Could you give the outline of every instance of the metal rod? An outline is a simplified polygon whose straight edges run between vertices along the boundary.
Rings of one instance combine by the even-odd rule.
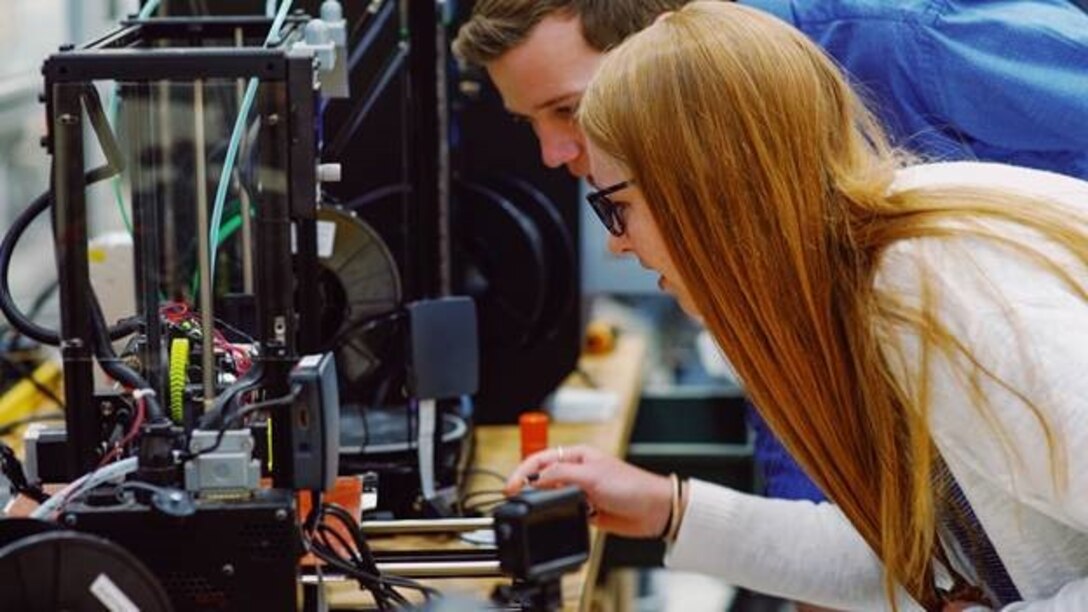
[[[365,521],[361,523],[361,531],[367,535],[389,535],[409,533],[458,533],[493,528],[494,520],[488,516],[484,518],[460,518],[413,520]]]
[[[439,295],[450,295],[452,290],[452,248],[450,234],[451,221],[450,216],[450,183],[451,173],[449,143],[449,118],[450,112],[447,91],[448,87],[446,26],[441,20],[446,8],[446,0],[436,0],[436,8],[437,18],[433,26],[434,36],[436,42],[434,55],[435,107],[433,111],[436,115],[437,127],[435,138],[437,146],[437,173],[435,177],[437,196],[437,229],[438,245],[437,264],[438,287]]]
[[[53,84],[47,79],[47,87],[52,88],[51,114],[55,165],[52,180],[55,231],[53,235],[57,262],[60,300],[61,350],[63,360],[66,413],[68,473],[74,476],[93,469],[98,462],[98,443],[100,439],[101,412],[94,401],[94,386],[92,353],[93,331],[90,317],[89,280],[84,153],[81,98],[82,84]]]
[[[386,574],[410,578],[423,578],[500,577],[504,576],[499,568],[499,561],[445,562],[377,563],[377,568],[382,574]],[[318,584],[318,576],[308,574],[301,576],[300,581],[304,584]],[[344,580],[343,576],[333,573],[325,573],[323,579],[327,582],[338,582]]]
[[[418,282],[415,287],[417,294],[408,296],[413,299],[439,297],[443,295],[443,265],[449,261],[441,250],[447,246],[441,239],[445,232],[441,225],[448,221],[441,213],[440,194],[441,186],[448,177],[443,177],[440,161],[440,141],[449,135],[440,132],[439,113],[441,109],[437,83],[436,59],[439,54],[436,33],[439,26],[438,6],[435,0],[401,0],[407,7],[409,43],[408,80],[410,89],[407,101],[407,122],[410,126],[410,139],[407,144],[411,152],[409,177],[412,189],[409,225],[415,237],[412,256]]]
[[[196,182],[198,257],[200,273],[199,293],[201,316],[202,338],[202,370],[203,398],[205,410],[210,409],[215,396],[215,370],[212,293],[213,280],[211,276],[210,251],[216,245],[210,245],[209,236],[209,219],[205,154],[204,99],[204,81],[198,78],[194,83],[194,137]]]
[[[499,561],[450,562],[443,562],[377,563],[378,570],[384,574],[415,578],[444,578],[467,577],[494,577],[503,575],[500,569]]]
[[[164,276],[160,285],[166,288],[167,299],[175,299],[180,295],[183,283],[180,279],[177,243],[177,205],[175,197],[176,180],[164,180],[162,184],[162,234],[165,238],[161,245],[163,259],[161,269]],[[158,94],[156,98],[157,113],[162,135],[160,149],[163,160],[168,160],[175,142],[171,98],[171,87],[168,81],[160,81],[157,86]]]
[[[243,292],[249,296],[254,293],[253,257],[253,231],[250,194],[242,183],[240,167],[246,158],[246,139],[244,134],[239,144],[238,161],[235,165],[233,173],[234,181],[239,193],[240,205],[242,240],[242,258]],[[240,109],[244,95],[245,79],[236,79],[236,94]],[[235,28],[235,42],[237,47],[244,47],[243,32],[241,28]]]

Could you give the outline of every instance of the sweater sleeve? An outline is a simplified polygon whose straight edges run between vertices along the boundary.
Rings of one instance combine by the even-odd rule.
[[[692,479],[690,486],[689,500],[677,539],[667,552],[666,563],[669,568],[715,575],[732,584],[794,600],[845,610],[880,610],[888,607],[884,588],[882,567],[876,556],[837,507],[829,503],[763,498]],[[900,610],[920,609],[905,593],[899,592]]]

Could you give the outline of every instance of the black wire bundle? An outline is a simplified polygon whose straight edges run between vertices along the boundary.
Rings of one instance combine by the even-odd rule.
[[[11,483],[12,489],[15,493],[25,495],[40,504],[50,497],[42,490],[40,483],[30,483],[26,477],[23,467],[12,448],[0,441],[0,473],[4,474]]]
[[[23,314],[14,301],[9,283],[9,274],[15,247],[31,223],[53,204],[52,191],[46,191],[37,197],[16,219],[0,243],[0,309],[13,327],[20,333],[43,344],[60,346],[60,335],[57,331],[43,327],[35,323],[30,316]],[[113,177],[123,171],[124,161],[102,107],[97,90],[94,86],[86,86],[82,98],[90,121],[106,159],[106,163],[85,173],[83,182],[88,186]],[[109,337],[115,341],[139,330],[140,324],[138,320],[130,319],[108,330]]]
[[[361,588],[371,592],[379,610],[388,610],[398,606],[410,606],[411,602],[396,589],[400,588],[418,591],[428,600],[441,595],[437,590],[410,579],[382,574],[356,520],[346,509],[335,504],[321,503],[319,495],[315,493],[313,508],[304,528],[305,541],[309,551],[332,568],[341,572],[357,581]],[[340,531],[329,523],[330,519],[340,526]],[[344,533],[350,534],[351,542],[345,538]]]
[[[91,319],[94,330],[94,351],[96,359],[104,371],[116,380],[128,387],[135,390],[152,390],[148,381],[135,370],[130,367],[122,360],[118,358],[112,346],[110,330],[107,326],[101,306],[89,283],[84,288],[88,292],[91,309]],[[144,396],[149,421],[153,423],[161,422],[166,418],[161,406],[154,394],[150,393]]]
[[[198,423],[199,428],[206,429],[223,425],[223,421],[231,418],[230,414],[237,411],[243,394],[258,389],[262,383],[264,376],[262,361],[257,361],[244,375],[219,394],[215,399],[212,408],[202,415]]]
[[[246,416],[261,411],[276,407],[289,405],[298,397],[298,390],[296,389],[282,396],[249,404],[244,407],[233,412],[220,420],[216,437],[212,445],[196,452],[189,451],[190,442],[186,442],[186,451],[182,458],[183,461],[188,461],[197,457],[214,452],[221,444],[227,430],[234,425],[242,423]]]

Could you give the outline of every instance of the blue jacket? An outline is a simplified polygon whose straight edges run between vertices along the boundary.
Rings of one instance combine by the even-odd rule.
[[[743,0],[744,4],[769,12],[800,29],[838,61],[869,101],[898,145],[940,160],[977,159],[1048,170],[1088,179],[1088,14],[1069,0]]]
[[[1048,170],[1088,179],[1088,14],[1067,0],[740,0],[745,4],[766,11],[793,25],[823,47],[843,67],[891,135],[893,143],[933,160],[977,159]],[[755,413],[749,417],[756,434],[756,454],[769,496],[820,500],[821,495]]]

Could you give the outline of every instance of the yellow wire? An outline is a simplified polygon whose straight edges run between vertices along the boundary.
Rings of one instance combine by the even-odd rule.
[[[45,405],[54,403],[29,380],[21,380],[10,388],[0,399],[0,423],[6,423],[23,418]],[[56,389],[60,381],[61,373],[61,368],[58,362],[52,361],[45,361],[34,370],[31,376],[36,381],[47,388]]]
[[[172,339],[170,354],[169,381],[170,403],[171,416],[175,422],[181,423],[184,417],[184,392],[190,355],[188,338],[180,337]]]

